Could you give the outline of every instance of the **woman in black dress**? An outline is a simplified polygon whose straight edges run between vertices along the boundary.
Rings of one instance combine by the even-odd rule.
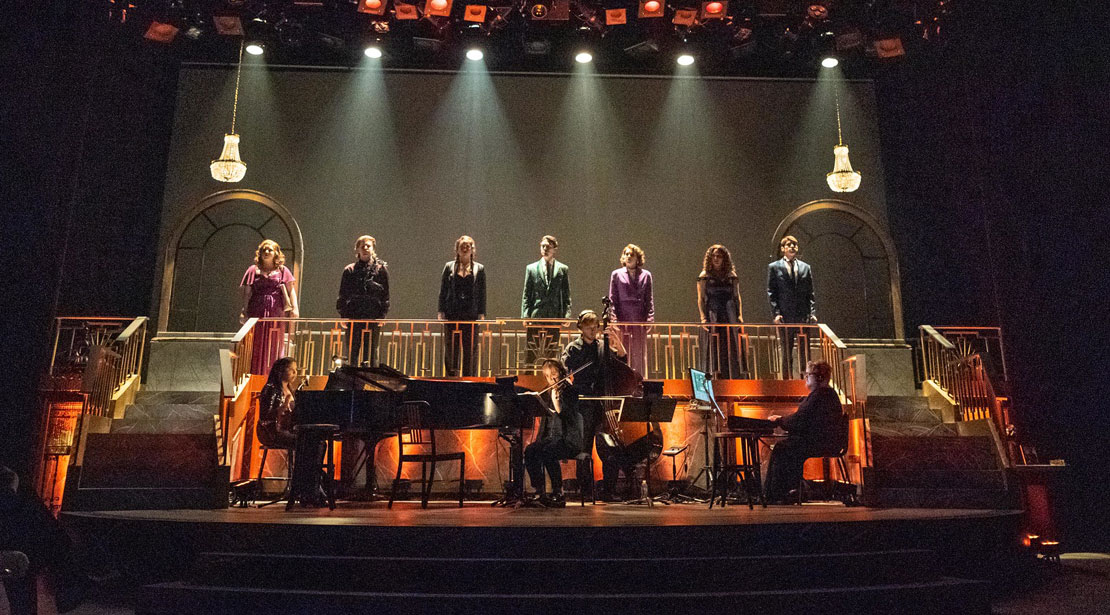
[[[455,258],[445,264],[442,275],[437,317],[441,320],[449,321],[444,327],[444,362],[446,374],[451,377],[476,375],[474,359],[476,320],[485,320],[486,304],[486,288],[484,266],[475,260],[476,251],[474,239],[464,234],[455,241]]]
[[[743,324],[742,307],[737,276],[728,250],[723,245],[715,244],[709,248],[705,254],[702,270],[697,279],[697,293],[700,318],[702,324]],[[706,327],[704,370],[721,378],[745,378],[747,369],[743,341],[738,327]]]
[[[270,370],[267,382],[260,393],[258,426],[256,431],[259,442],[267,447],[293,449],[295,440],[291,424],[295,390],[292,384],[297,375],[297,363],[292,357],[283,357],[274,362]]]

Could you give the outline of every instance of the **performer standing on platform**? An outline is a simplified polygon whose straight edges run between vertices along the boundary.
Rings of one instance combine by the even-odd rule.
[[[579,410],[578,395],[570,383],[563,380],[567,375],[567,369],[559,360],[548,359],[543,362],[542,370],[549,386],[553,387],[544,400],[544,404],[551,412],[541,418],[537,439],[524,450],[524,458],[531,483],[541,504],[548,507],[566,507],[562,487],[561,460],[574,458],[582,449],[584,429],[584,420]],[[551,481],[551,496],[545,494],[545,468]]]
[[[780,251],[782,258],[769,264],[767,276],[767,292],[774,324],[793,324],[816,323],[815,300],[811,270],[809,265],[797,258],[799,247],[797,239],[793,236],[787,235],[780,242]],[[792,378],[792,354],[795,338],[798,338],[799,364],[804,366],[808,357],[808,339],[800,331],[798,327],[782,327],[779,333],[782,344],[782,378],[787,379]]]
[[[653,282],[651,272],[643,268],[646,261],[644,251],[635,244],[629,244],[623,249],[620,261],[623,266],[612,272],[609,287],[609,297],[613,305],[617,322],[636,323],[654,322]],[[624,343],[628,351],[630,367],[645,377],[647,365],[646,326],[623,326]]]
[[[294,275],[284,266],[285,258],[278,244],[271,240],[264,240],[258,245],[253,262],[247,269],[241,281],[243,308],[240,314],[240,324],[253,317],[261,318],[300,317]],[[254,329],[254,340],[251,364],[251,373],[264,374],[273,361],[283,354],[286,330],[285,323],[259,323]]]
[[[545,234],[540,243],[541,259],[527,267],[522,299],[521,318],[560,318],[569,319],[571,315],[571,300],[569,280],[569,268],[555,259],[559,241],[553,236]],[[559,340],[559,326],[527,326],[528,363],[534,365],[542,358],[551,358],[548,348],[557,351]]]
[[[706,251],[703,262],[703,268],[697,279],[697,295],[700,318],[702,324],[743,324],[742,307],[738,279],[729,251],[723,245],[715,244]],[[705,371],[719,378],[746,378],[747,366],[746,355],[738,327],[706,327],[705,360]]]
[[[295,437],[292,431],[292,414],[295,392],[293,384],[298,372],[296,361],[291,357],[283,357],[274,362],[269,372],[268,378],[259,395],[259,408],[257,434],[259,442],[267,447],[293,450],[295,442]]]
[[[474,352],[475,323],[466,321],[484,320],[486,309],[486,287],[484,266],[474,260],[476,254],[475,241],[464,234],[455,241],[455,258],[445,264],[442,275],[437,317],[441,320],[452,321],[444,326],[444,355],[445,371],[448,376],[476,376],[473,358]]]
[[[574,376],[574,387],[579,395],[588,396],[603,395],[601,379],[601,324],[598,315],[591,310],[583,310],[578,319],[579,337],[568,345],[563,352],[563,363],[570,372],[588,365]],[[580,402],[581,413],[584,421],[583,452],[589,452],[595,439],[598,455],[602,462],[603,478],[601,500],[606,501],[617,501],[615,485],[620,469],[630,466],[621,449],[613,446],[599,436],[594,438],[603,417],[604,410],[599,401]],[[627,361],[627,353],[622,342],[620,332],[615,326],[611,326],[608,334],[610,360]],[[581,485],[592,487],[593,477],[584,475],[585,468],[580,465],[577,477]]]
[[[364,361],[376,366],[376,356],[380,333],[380,323],[360,322],[366,320],[379,320],[385,317],[390,307],[388,264],[376,255],[376,241],[372,236],[362,235],[355,242],[356,261],[343,269],[336,308],[342,318],[356,320],[350,324],[350,351],[349,360],[354,366],[362,365]],[[362,352],[364,337],[368,331],[370,335],[370,344],[364,359]]]
[[[791,490],[799,488],[805,460],[811,457],[838,455],[848,444],[848,418],[843,413],[838,394],[830,385],[831,367],[825,361],[809,362],[803,375],[810,394],[803,400],[794,414],[786,417],[774,415],[768,417],[776,426],[786,430],[789,435],[773,447],[767,473],[767,500],[771,503],[786,503]]]

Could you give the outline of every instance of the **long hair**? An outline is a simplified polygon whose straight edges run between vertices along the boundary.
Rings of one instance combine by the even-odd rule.
[[[269,373],[266,384],[274,386],[280,392],[282,385],[282,375],[289,365],[295,363],[294,357],[282,357],[275,361],[272,366]]]
[[[727,248],[720,244],[714,244],[708,248],[705,254],[703,264],[703,269],[698,278],[712,277],[732,279],[737,277],[736,271],[732,261],[731,256]],[[720,270],[713,270],[713,257],[718,251],[722,253],[723,257],[722,265]]]
[[[476,262],[476,243],[469,235],[462,235],[455,241],[455,262],[453,270],[453,273],[457,273],[460,267],[459,250],[463,243],[470,243],[472,247],[471,252],[470,266],[470,271],[474,271],[474,266]]]
[[[548,367],[554,367],[558,371],[559,379],[565,378],[569,373],[567,368],[559,359],[549,358],[544,360],[541,366],[541,372]]]
[[[274,267],[278,268],[285,265],[285,257],[278,243],[272,240],[266,239],[261,242],[257,248],[255,253],[254,260],[254,265],[261,267],[261,252],[266,247],[272,248],[274,252]]]

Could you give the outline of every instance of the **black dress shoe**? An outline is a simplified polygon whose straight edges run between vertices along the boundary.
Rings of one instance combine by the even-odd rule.
[[[555,493],[550,495],[544,495],[540,497],[540,501],[545,507],[552,508],[566,508],[566,501],[564,495],[561,493]]]
[[[597,499],[602,502],[615,503],[619,503],[625,501],[621,497],[611,493],[602,493]]]

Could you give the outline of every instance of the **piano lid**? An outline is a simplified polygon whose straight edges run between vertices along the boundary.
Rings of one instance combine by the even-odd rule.
[[[404,392],[407,388],[410,381],[408,376],[388,366],[362,367],[344,365],[332,371],[325,386],[325,390],[358,390]]]

